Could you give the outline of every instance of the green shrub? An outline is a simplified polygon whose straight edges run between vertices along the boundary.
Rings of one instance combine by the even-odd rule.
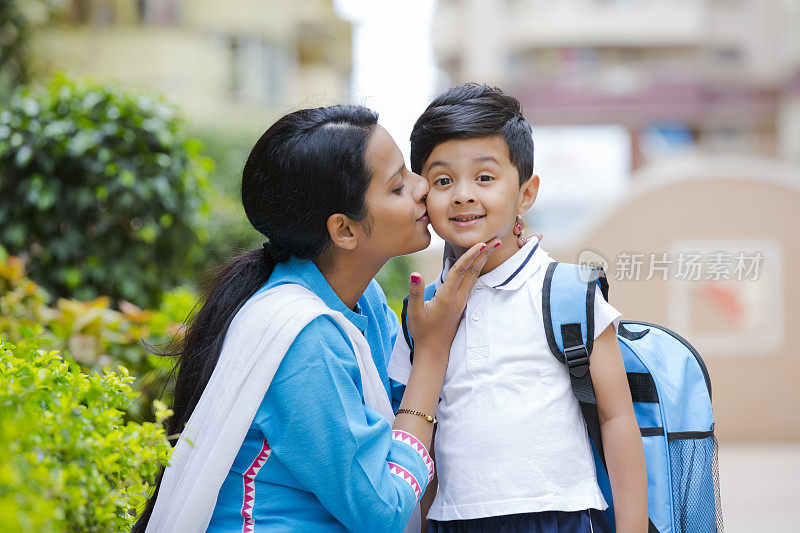
[[[412,260],[409,256],[399,256],[389,260],[379,272],[376,277],[386,296],[388,304],[396,313],[399,317],[401,313],[403,300],[409,293],[410,274],[414,270]]]
[[[14,94],[7,108],[0,111],[0,242],[12,253],[24,257],[30,277],[58,297],[71,297],[86,300],[102,295],[133,302],[142,307],[156,307],[164,291],[194,276],[194,267],[204,259],[204,236],[197,219],[207,212],[209,188],[207,173],[213,164],[201,154],[202,143],[182,135],[183,124],[172,105],[149,94],[56,78],[45,91],[33,92],[23,89]]]
[[[240,131],[205,129],[207,130],[193,130],[192,134],[204,143],[206,153],[214,162],[214,168],[209,174],[209,181],[216,191],[210,207],[209,215],[202,223],[209,240],[204,248],[205,257],[197,278],[206,277],[210,270],[235,256],[260,246],[265,237],[252,227],[247,218],[240,200],[240,191],[242,170],[247,157],[257,136],[245,134]]]
[[[119,310],[112,309],[110,299],[101,297],[85,302],[61,298],[53,303],[49,294],[26,276],[23,262],[18,257],[10,256],[0,246],[0,334],[13,342],[22,337],[24,332],[41,326],[39,335],[51,349],[69,352],[72,358],[86,371],[99,371],[108,366],[115,369],[123,365],[137,377],[133,387],[137,393],[129,405],[125,406],[128,418],[134,420],[153,420],[149,407],[158,398],[171,402],[171,389],[167,379],[174,361],[150,353],[141,343],[143,339],[158,345],[165,343],[178,333],[194,304],[196,295],[183,288],[166,293],[160,309],[155,311],[144,310],[126,301],[119,301]]]
[[[217,193],[210,210],[210,216],[202,222],[203,229],[208,238],[204,248],[204,258],[196,273],[199,282],[210,278],[215,268],[235,256],[259,247],[265,239],[263,235],[253,228],[247,219],[241,203],[221,193]]]
[[[202,141],[205,147],[205,152],[214,162],[214,168],[209,174],[209,180],[215,188],[231,198],[239,199],[242,173],[245,162],[254,144],[262,132],[258,131],[250,133],[242,130],[227,128],[192,128],[191,132],[192,136]]]
[[[156,404],[156,423],[123,423],[123,412],[134,396],[129,385],[133,380],[123,368],[119,374],[107,370],[89,375],[82,373],[76,364],[43,347],[42,327],[24,328],[18,341],[12,344],[0,337],[0,531],[80,531],[91,532],[128,531],[132,523],[131,510],[142,507],[160,466],[167,463],[170,450],[162,422],[170,413],[163,404]]]

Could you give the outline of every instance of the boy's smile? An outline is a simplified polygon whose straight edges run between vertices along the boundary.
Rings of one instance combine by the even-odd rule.
[[[458,256],[477,242],[485,242],[497,236],[503,241],[503,246],[491,255],[500,263],[518,250],[513,230],[517,215],[526,212],[535,198],[539,180],[537,175],[520,185],[518,170],[510,161],[509,150],[504,138],[500,136],[448,140],[436,146],[423,166],[422,173],[431,186],[426,201],[429,217],[434,230],[452,246]]]
[[[463,214],[449,218],[457,227],[466,227],[477,223],[477,221],[485,217],[485,215],[477,215]]]

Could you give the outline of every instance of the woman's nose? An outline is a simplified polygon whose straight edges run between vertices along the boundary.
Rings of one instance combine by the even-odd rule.
[[[429,191],[429,184],[427,180],[421,176],[412,172],[410,173],[413,181],[412,185],[413,197],[415,202],[419,202],[424,201]]]

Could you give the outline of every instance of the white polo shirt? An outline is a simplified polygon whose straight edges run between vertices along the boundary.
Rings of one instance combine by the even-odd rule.
[[[591,445],[578,403],[572,391],[568,371],[554,356],[548,347],[542,316],[542,288],[547,265],[554,260],[532,238],[521,250],[495,269],[479,278],[470,297],[452,345],[437,415],[438,421],[435,438],[435,459],[439,488],[427,518],[443,521],[555,510],[570,511],[607,507],[597,482]],[[398,336],[389,365],[389,377],[406,384],[410,374],[409,347],[403,335]],[[595,299],[595,339],[611,323],[617,328],[621,314],[603,299],[598,287]],[[448,260],[435,285],[440,286],[451,264]]]

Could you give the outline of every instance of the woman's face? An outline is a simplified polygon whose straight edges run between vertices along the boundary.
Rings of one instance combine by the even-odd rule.
[[[376,125],[367,144],[365,160],[372,174],[371,181],[366,193],[366,200],[368,211],[369,238],[363,244],[375,255],[386,259],[418,251],[427,247],[431,239],[428,227],[429,222],[424,201],[429,188],[427,180],[405,168],[403,155],[390,135],[382,126]]]

